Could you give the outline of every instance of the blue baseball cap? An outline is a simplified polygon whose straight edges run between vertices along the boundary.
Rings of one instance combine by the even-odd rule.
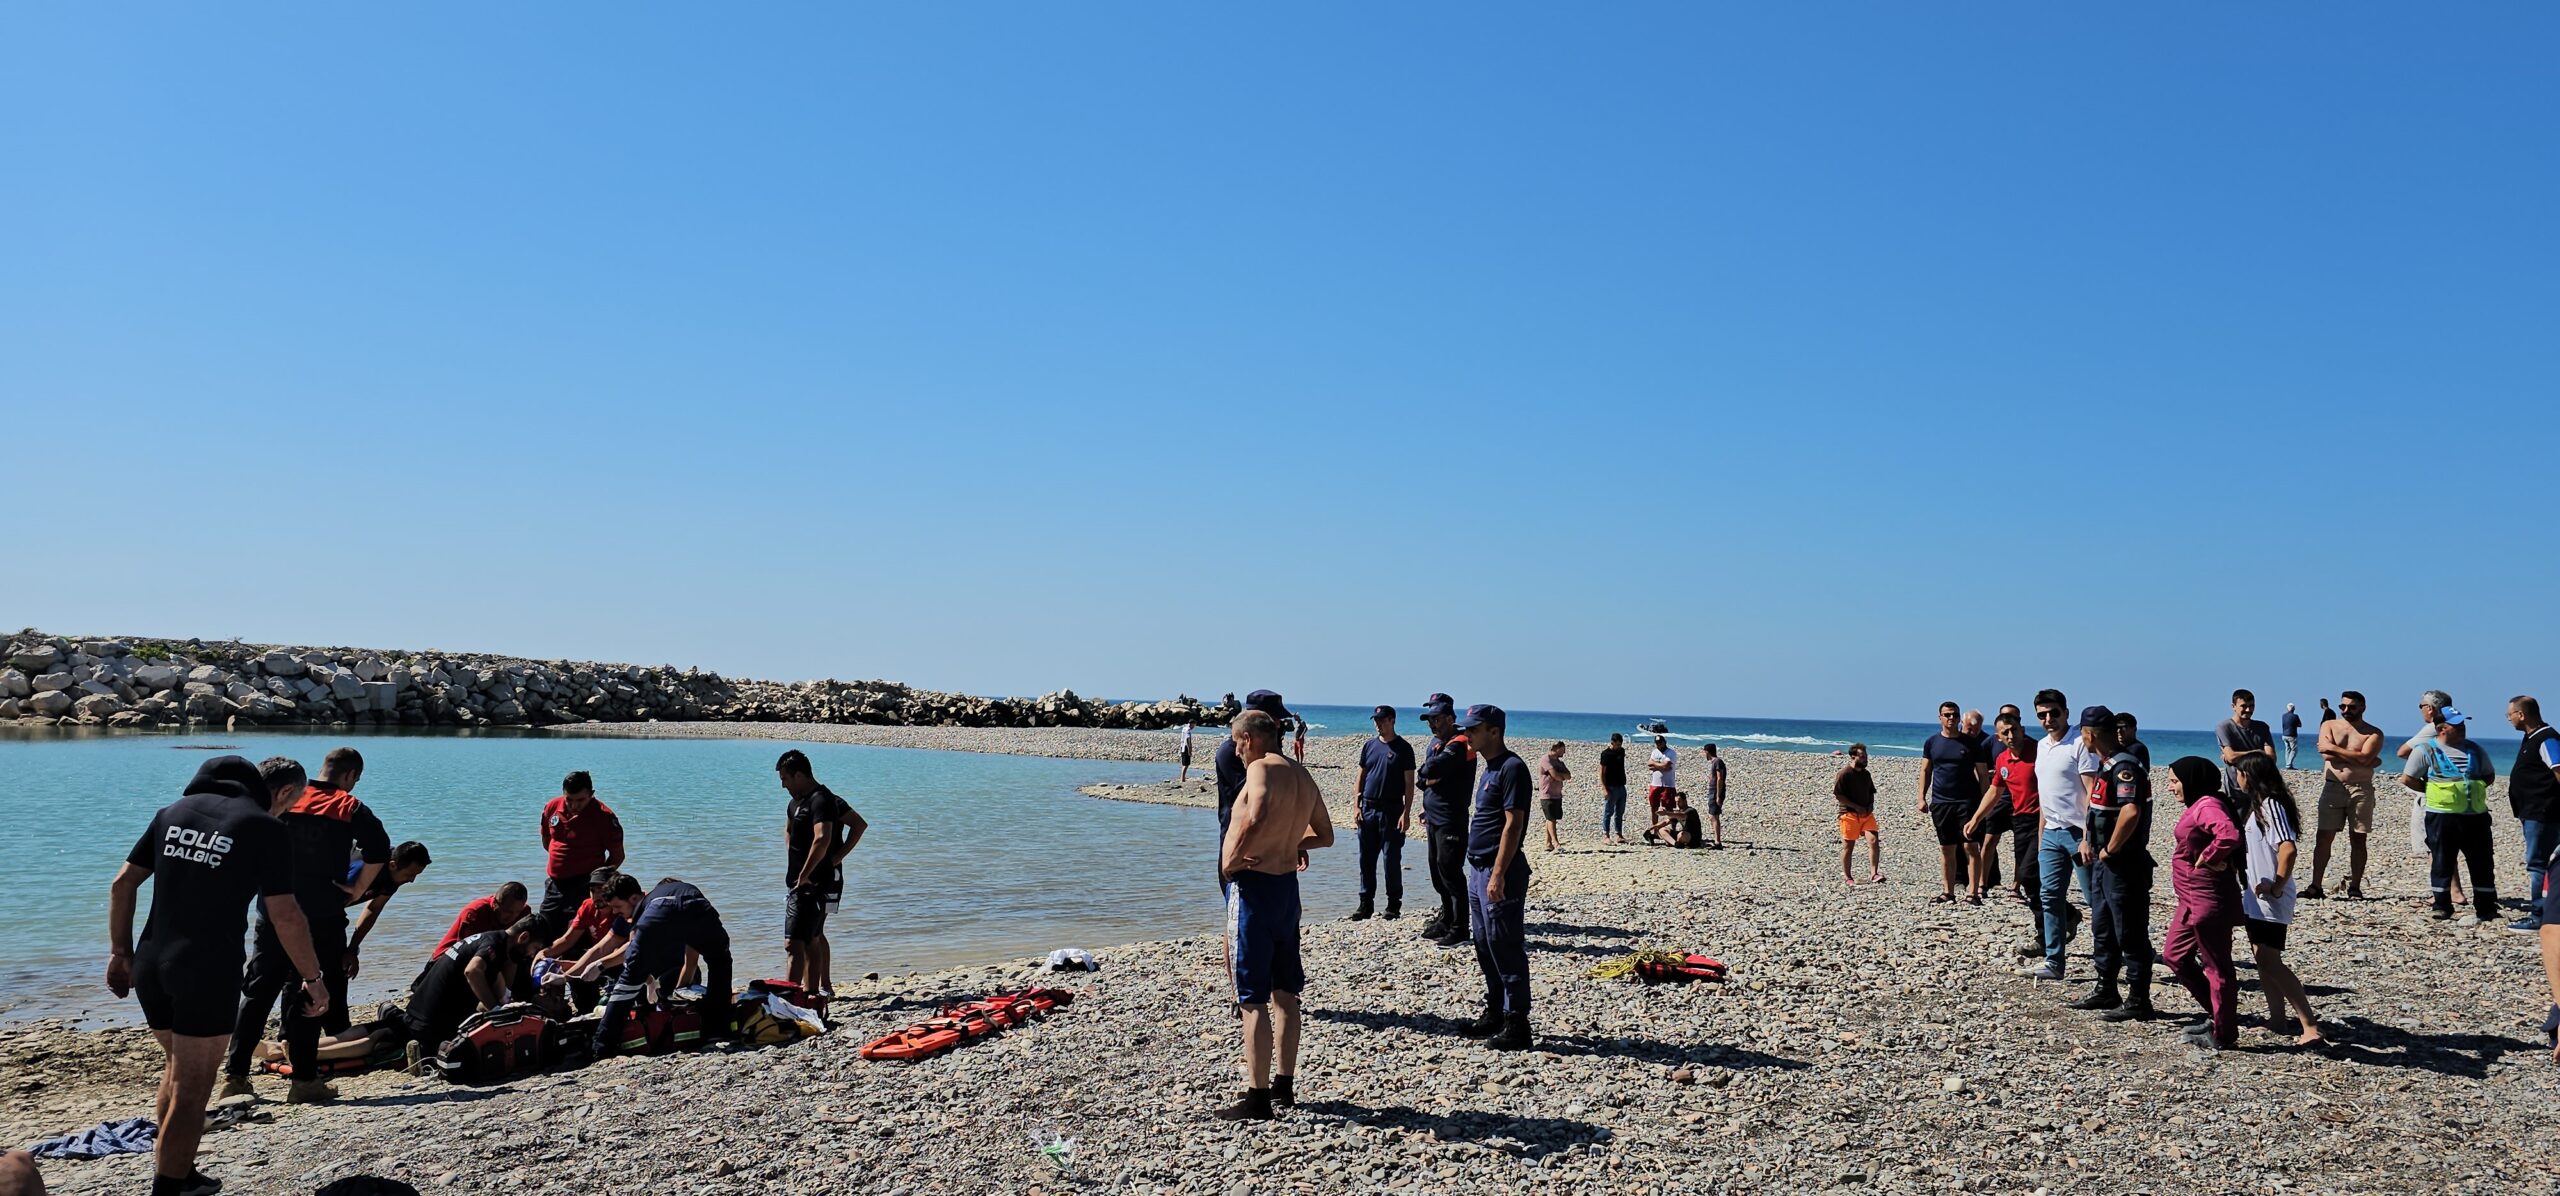
[[[1428,696],[1422,706],[1421,714],[1426,718],[1441,715],[1454,715],[1456,711],[1453,699],[1445,693],[1433,693]]]
[[[2440,712],[2440,720],[2447,725],[2463,725],[2467,723],[2467,716],[2458,709],[2448,708]]]
[[[1290,713],[1286,708],[1279,693],[1268,690],[1254,690],[1245,696],[1244,705],[1247,709],[1258,710],[1277,718],[1290,717]]]
[[[1396,708],[1387,704],[1380,704],[1373,707],[1372,716],[1373,720],[1395,718],[1397,714]]]
[[[2097,727],[2112,727],[2116,718],[2115,714],[2102,704],[2083,708],[2077,724],[2082,729]]]
[[[1501,708],[1488,704],[1477,704],[1468,708],[1461,722],[1461,729],[1471,729],[1486,726],[1501,728],[1506,726],[1507,717]]]

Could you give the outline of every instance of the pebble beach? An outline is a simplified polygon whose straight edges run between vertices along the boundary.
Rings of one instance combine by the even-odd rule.
[[[1498,1054],[1455,1036],[1482,996],[1473,956],[1417,937],[1432,898],[1418,849],[1406,861],[1407,917],[1306,927],[1308,1025],[1296,1108],[1274,1124],[1235,1126],[1207,1118],[1240,1087],[1237,1035],[1214,937],[1097,945],[1100,972],[1047,977],[1028,959],[842,984],[831,1034],[789,1046],[617,1060],[480,1089],[383,1072],[337,1082],[347,1099],[323,1108],[260,1102],[207,1138],[203,1166],[237,1192],[304,1193],[348,1177],[381,1176],[429,1192],[947,1192],[1786,1191],[2006,1193],[2540,1191],[2549,1188],[2560,1136],[2541,1115],[2560,1076],[2537,1031],[2547,998],[2532,936],[2427,920],[2424,860],[2406,853],[2398,795],[2387,790],[2365,901],[2303,902],[2289,954],[2338,1046],[2305,1052],[2256,1025],[2265,1011],[2242,947],[2242,1048],[2209,1054],[2179,1042],[2180,1020],[2110,1025],[2060,1006],[2086,989],[2015,976],[2026,916],[2014,903],[1931,905],[1937,853],[1913,802],[1915,763],[1877,762],[1887,883],[1849,887],[1840,880],[1828,755],[1732,750],[1725,851],[1597,845],[1596,745],[1575,744],[1563,852],[1530,849],[1529,926],[1538,1050]],[[19,1143],[147,1112],[159,1059],[145,1034],[35,1022],[0,1028],[0,1142]],[[1165,784],[1088,788],[1099,799],[1211,804],[1206,729],[1191,784],[1175,785],[1166,732],[630,722],[550,734],[757,737],[1167,763]],[[948,1001],[1048,982],[1077,995],[1046,1020],[917,1064],[865,1062],[855,1049]],[[1593,965],[1643,947],[1701,951],[1729,965],[1727,982],[1656,986],[1587,977]],[[146,1156],[46,1165],[57,1192],[139,1191]],[[1343,821],[1358,737],[1312,739],[1307,760]],[[2500,879],[2520,883],[2520,843],[2496,794]],[[2177,1019],[2196,1011],[2163,968],[2155,999]],[[838,943],[838,974],[862,973],[860,943]],[[2073,980],[2088,977],[2086,934],[2074,944]],[[2317,774],[2288,773],[2307,806]],[[2153,933],[2169,918],[2164,871]]]

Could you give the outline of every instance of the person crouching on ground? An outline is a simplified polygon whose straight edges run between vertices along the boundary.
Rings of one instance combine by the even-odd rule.
[[[1665,844],[1678,848],[1695,848],[1700,846],[1702,829],[1697,812],[1690,804],[1685,790],[1675,790],[1659,812],[1657,818],[1643,833],[1645,842]]]
[[[662,996],[677,989],[688,951],[697,953],[707,973],[706,992],[699,1007],[705,1036],[726,1036],[730,1031],[732,961],[729,938],[717,911],[696,886],[669,877],[648,892],[631,918],[631,935],[620,973],[607,992],[602,1019],[596,1032],[594,1056],[601,1058],[611,1054],[623,1043],[624,1024],[653,981]]]
[[[1841,841],[1841,869],[1845,884],[1853,886],[1858,883],[1851,871],[1855,848],[1862,838],[1867,842],[1870,862],[1869,884],[1884,881],[1880,860],[1880,828],[1875,815],[1876,790],[1866,744],[1853,742],[1848,749],[1848,762],[1835,777],[1832,792],[1838,807],[1838,822]]]
[[[1247,710],[1231,724],[1231,741],[1247,769],[1222,848],[1220,870],[1228,894],[1228,941],[1230,978],[1241,1020],[1248,1088],[1240,1101],[1214,1114],[1221,1120],[1271,1120],[1275,1105],[1292,1107],[1301,1027],[1299,996],[1305,979],[1300,950],[1301,907],[1297,873],[1306,852],[1332,845],[1334,833],[1318,787],[1303,765],[1281,753],[1278,723],[1262,712]]]
[[[1486,1012],[1461,1032],[1498,1050],[1526,1050],[1530,1044],[1530,982],[1525,941],[1525,898],[1531,872],[1522,850],[1533,784],[1528,766],[1505,746],[1506,713],[1497,706],[1471,705],[1462,725],[1485,763],[1476,794],[1467,843],[1468,878],[1476,951],[1486,987]]]
[[[407,1067],[415,1074],[424,1058],[435,1055],[469,1017],[507,1003],[511,994],[530,993],[529,961],[540,942],[543,923],[538,914],[528,914],[503,930],[481,932],[451,944],[432,958],[413,981],[404,1011],[409,1042]]]
[[[2212,762],[2190,755],[2170,764],[2172,791],[2186,806],[2172,831],[2172,884],[2176,905],[2162,950],[2162,956],[2209,1017],[2206,1024],[2187,1030],[2182,1036],[2198,1046],[2229,1050],[2237,1040],[2236,996],[2237,982],[2231,951],[2232,931],[2241,918],[2239,872],[2245,865],[2245,844],[2221,790],[2221,780]],[[2245,759],[2266,762],[2266,756],[2250,753]]]

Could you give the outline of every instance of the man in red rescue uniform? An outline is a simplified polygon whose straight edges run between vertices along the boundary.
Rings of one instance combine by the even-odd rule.
[[[622,866],[626,860],[623,828],[614,812],[595,797],[590,773],[582,770],[569,773],[562,782],[562,793],[544,806],[539,833],[548,854],[545,890],[539,910],[545,942],[558,938],[566,929],[581,901],[588,896],[590,874],[601,868]]]

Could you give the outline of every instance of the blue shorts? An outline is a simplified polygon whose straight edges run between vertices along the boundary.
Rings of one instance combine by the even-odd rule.
[[[1305,980],[1300,953],[1300,900],[1297,874],[1273,875],[1250,871],[1237,874],[1228,881],[1228,958],[1239,1005],[1265,1004],[1274,992],[1295,994],[1301,991]]]

